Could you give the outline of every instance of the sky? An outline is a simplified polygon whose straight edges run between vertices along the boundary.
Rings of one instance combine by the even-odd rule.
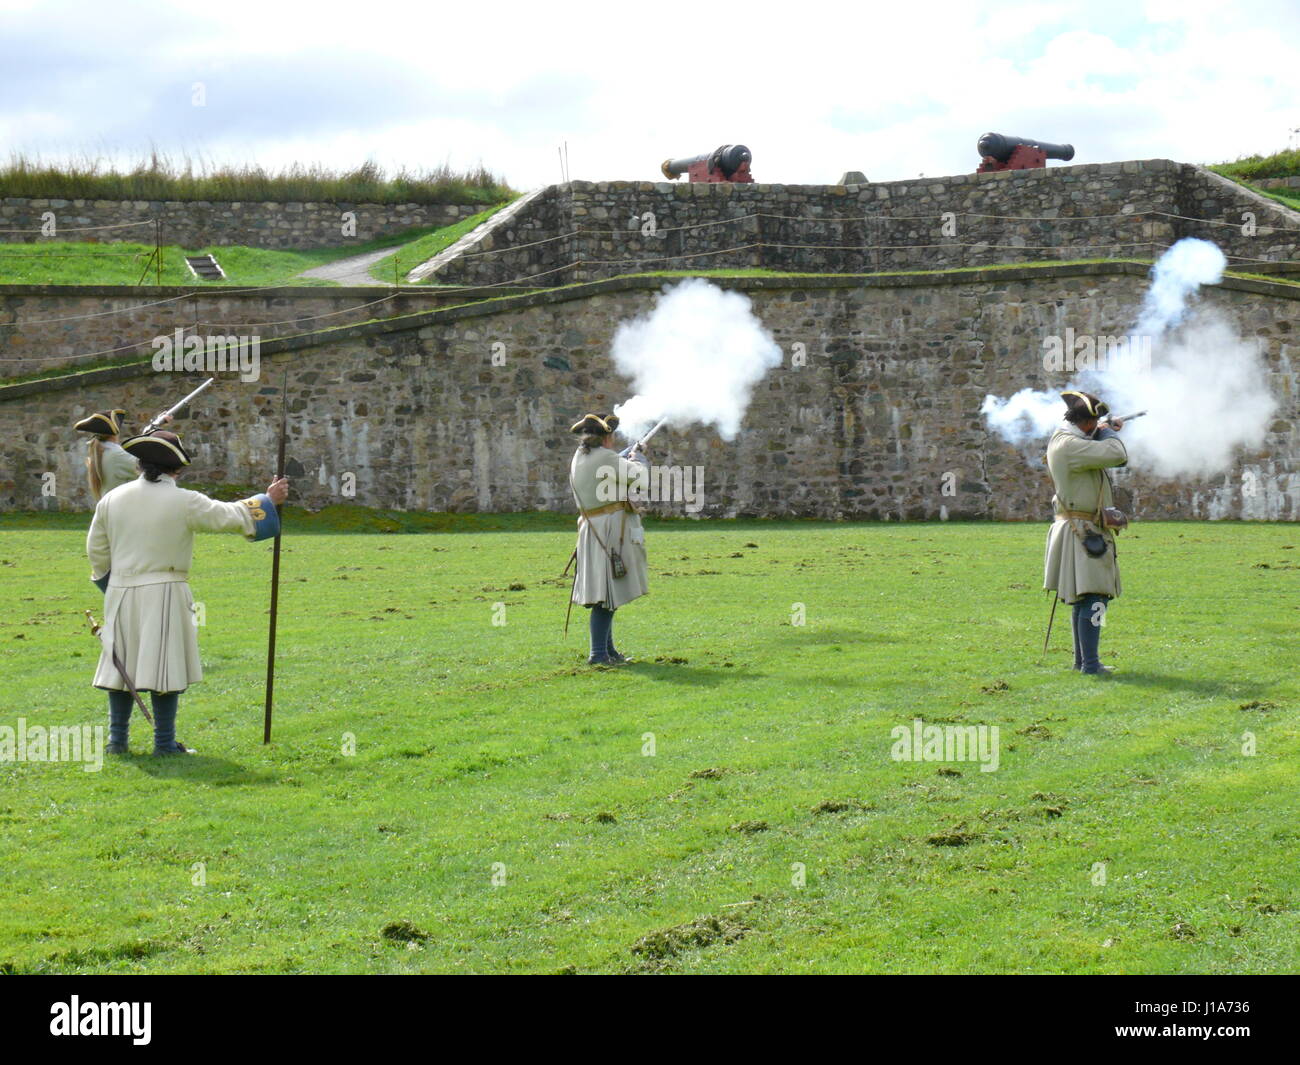
[[[659,163],[738,142],[750,147],[758,181],[831,184],[850,169],[878,181],[971,172],[979,163],[975,142],[986,130],[1074,144],[1077,164],[1154,157],[1210,164],[1300,143],[1300,1],[1129,0],[880,4],[861,0],[619,2],[360,3],[221,0],[211,3],[0,0],[0,146],[48,162],[92,158],[125,166],[156,150],[176,160],[283,168],[298,162],[345,170],[371,160],[387,170],[485,166],[522,191],[561,179],[559,147],[567,142],[570,177],[587,180],[660,180]]]

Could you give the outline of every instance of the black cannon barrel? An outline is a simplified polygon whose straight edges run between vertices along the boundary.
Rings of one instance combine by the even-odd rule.
[[[661,170],[667,178],[675,178],[687,172],[692,165],[701,162],[711,162],[729,178],[746,162],[752,162],[752,154],[744,144],[722,145],[713,152],[690,157],[666,160],[661,166]]]
[[[696,156],[665,160],[660,169],[667,178],[676,178],[687,172],[691,166],[699,162],[705,162],[709,157],[707,153]]]
[[[715,151],[712,158],[718,167],[729,179],[744,164],[752,161],[752,155],[749,149],[743,144],[724,145]]]
[[[976,145],[981,157],[991,157],[1001,162],[1006,162],[1017,146],[1024,145],[1033,146],[1042,150],[1048,158],[1064,161],[1070,161],[1076,152],[1071,144],[1057,144],[1040,140],[1006,135],[991,132],[983,135]]]

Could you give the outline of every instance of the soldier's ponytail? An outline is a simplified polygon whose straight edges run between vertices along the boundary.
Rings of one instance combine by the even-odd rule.
[[[95,436],[89,441],[85,463],[87,468],[89,483],[93,497],[97,500],[102,496],[102,470],[103,436]]]

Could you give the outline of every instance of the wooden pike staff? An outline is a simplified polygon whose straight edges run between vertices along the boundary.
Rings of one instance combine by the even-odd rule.
[[[279,531],[274,537],[267,664],[264,716],[264,745],[271,742],[275,656],[278,610],[278,598],[281,546],[281,535]],[[282,413],[276,470],[276,480],[284,477],[287,428],[287,373],[286,369],[282,389]],[[281,529],[283,524],[283,512],[280,516]]]

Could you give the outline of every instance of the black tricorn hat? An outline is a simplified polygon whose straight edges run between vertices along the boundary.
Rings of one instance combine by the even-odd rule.
[[[620,420],[617,415],[611,414],[606,415],[588,414],[571,427],[571,432],[577,434],[606,436],[614,432],[618,427]]]
[[[1060,394],[1067,406],[1067,420],[1074,421],[1083,421],[1102,418],[1110,412],[1107,404],[1094,395],[1079,391],[1068,391]]]
[[[118,435],[120,431],[120,417],[126,414],[126,410],[118,409],[105,412],[96,412],[74,424],[75,431],[91,433],[99,435]]]
[[[141,462],[169,469],[176,469],[190,464],[191,460],[178,435],[168,431],[157,431],[148,435],[132,437],[122,443],[123,449]]]

